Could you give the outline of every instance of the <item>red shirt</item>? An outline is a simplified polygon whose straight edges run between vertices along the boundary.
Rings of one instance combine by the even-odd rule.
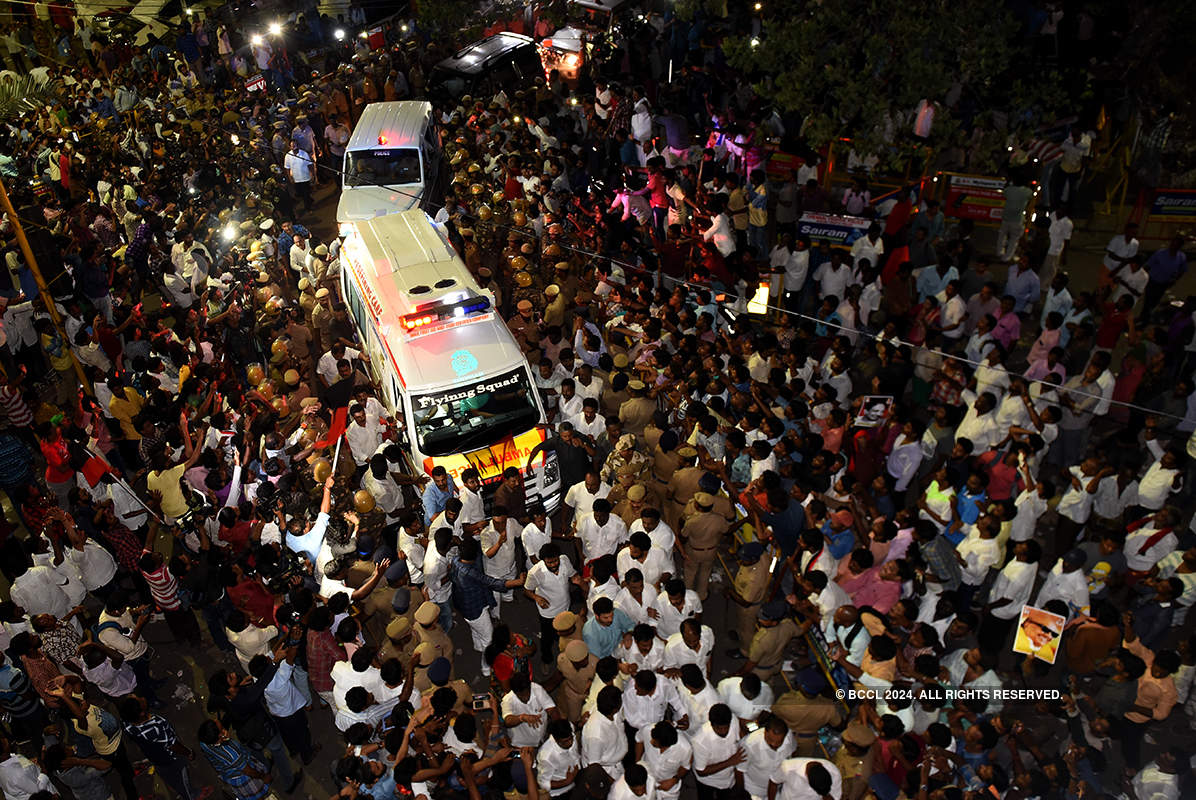
[[[236,607],[243,610],[254,620],[264,620],[269,624],[274,624],[274,604],[273,597],[260,582],[251,578],[245,578],[233,586],[228,588],[228,594]]]
[[[333,681],[329,672],[336,662],[349,659],[345,650],[329,630],[321,631],[307,630],[307,653],[308,675],[312,688],[317,692],[324,692],[333,690]]]
[[[1131,311],[1124,311],[1117,309],[1112,303],[1105,304],[1103,321],[1095,333],[1094,344],[1099,348],[1111,349],[1115,347],[1118,340],[1127,328]]]
[[[982,455],[979,460],[981,465],[986,465],[989,482],[987,489],[990,499],[1001,501],[1010,499],[1019,484],[1019,479],[1017,469],[1006,464],[1001,454],[995,451],[991,451]]]
[[[654,208],[669,208],[669,200],[666,183],[664,177],[657,173],[651,173],[648,179],[647,187],[650,192],[650,205]]]
[[[73,479],[75,472],[69,462],[69,455],[64,441],[60,437],[56,442],[40,441],[40,447],[47,464],[45,474],[45,478],[48,483],[63,483]]]
[[[230,527],[221,526],[218,534],[219,539],[229,544],[230,548],[236,553],[241,553],[246,549],[251,529],[250,522],[242,520],[230,528]]]

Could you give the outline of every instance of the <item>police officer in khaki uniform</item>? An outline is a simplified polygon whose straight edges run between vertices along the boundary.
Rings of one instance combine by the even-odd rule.
[[[875,732],[862,721],[856,720],[849,723],[842,736],[843,745],[832,759],[835,766],[839,769],[842,780],[842,798],[862,797],[867,790],[869,780],[873,774],[875,754],[874,745],[877,737]]]
[[[645,508],[658,508],[660,498],[654,491],[650,492],[644,484],[637,483],[631,486],[626,492],[626,497],[614,507],[613,513],[622,519],[628,527],[641,518],[642,513]],[[649,497],[653,498],[649,502]]]
[[[563,333],[566,310],[565,301],[558,284],[550,284],[544,289],[545,301],[545,306],[543,314],[544,323],[546,327],[556,327],[561,328]]]
[[[316,304],[311,311],[311,325],[314,338],[314,352],[322,353],[328,351],[333,343],[331,328],[334,319],[331,304],[331,294],[329,288],[323,287],[315,291]]]
[[[686,506],[689,502],[700,490],[700,480],[705,470],[694,465],[698,453],[693,447],[686,445],[677,450],[680,467],[669,480],[665,499],[670,501],[668,507],[662,510],[666,522],[676,531],[683,519]]]
[[[553,626],[558,638],[558,652],[563,652],[571,641],[582,641],[582,626],[576,614],[570,611],[562,611],[553,618]]]
[[[415,635],[419,644],[427,643],[432,645],[436,657],[443,657],[448,659],[451,666],[454,648],[448,635],[440,628],[438,621],[440,612],[437,604],[431,601],[426,601],[417,608],[415,616]]]
[[[557,697],[559,710],[564,717],[575,724],[579,722],[584,704],[594,677],[598,660],[589,650],[584,641],[571,640],[557,658],[557,666],[561,679],[561,686]]]
[[[312,314],[317,304],[316,296],[309,279],[305,277],[299,280],[299,284],[300,294],[298,303],[304,315],[305,322],[310,326],[311,322]]]
[[[711,472],[706,472],[699,480],[699,485],[701,490],[711,495],[714,501],[712,510],[732,524],[738,521],[739,515],[734,506],[734,502],[724,489],[722,482],[716,474]]]
[[[794,734],[798,744],[797,754],[802,757],[814,757],[818,748],[817,735],[823,726],[839,726],[842,721],[842,707],[839,702],[825,697],[824,693],[829,684],[819,668],[812,666],[799,671],[794,678],[797,689],[782,694],[772,705],[772,713],[781,718]]]
[[[673,476],[683,465],[677,449],[678,435],[670,430],[662,433],[657,442],[651,449],[652,475],[659,483],[667,485]]]
[[[618,416],[626,433],[634,434],[638,439],[642,437],[645,428],[652,419],[657,407],[655,401],[646,396],[647,387],[642,380],[632,379],[626,386],[631,397],[621,405],[618,412]]]
[[[534,315],[534,304],[526,298],[519,300],[516,304],[516,313],[507,320],[507,326],[516,340],[522,343],[533,340],[539,341],[539,328]]]
[[[440,657],[433,661],[426,670],[429,686],[421,692],[423,698],[428,698],[439,689],[447,687],[453,689],[457,696],[453,709],[457,713],[463,712],[468,706],[472,698],[472,691],[467,683],[462,679],[452,680],[452,665],[446,658]]]
[[[787,646],[800,631],[795,621],[788,615],[786,603],[782,600],[774,600],[763,605],[759,613],[759,628],[752,639],[748,652],[748,660],[738,673],[754,672],[762,681],[767,681],[780,672]]]
[[[727,595],[734,605],[735,618],[734,627],[741,648],[747,648],[755,632],[758,612],[767,595],[771,582],[770,561],[763,558],[765,551],[764,546],[758,542],[751,542],[741,546],[738,553],[739,565],[731,585],[727,589]]]
[[[417,645],[413,651],[413,657],[416,661],[413,673],[413,683],[414,691],[422,693],[433,686],[428,675],[428,668],[437,659],[435,647],[431,643],[425,642]]]
[[[554,281],[560,288],[560,292],[566,306],[571,308],[580,291],[580,279],[572,272],[569,262],[562,261],[555,263],[554,270],[555,274]]]
[[[404,665],[408,663],[413,655],[416,645],[411,623],[406,617],[396,617],[390,621],[386,628],[386,640],[382,643],[379,653],[379,660],[384,663],[391,658],[396,658]]]
[[[695,591],[702,601],[706,600],[709,580],[722,538],[728,533],[729,528],[724,518],[712,512],[713,498],[705,492],[699,492],[693,497],[696,513],[687,517],[678,535],[683,545],[685,557],[684,576],[686,587]]]

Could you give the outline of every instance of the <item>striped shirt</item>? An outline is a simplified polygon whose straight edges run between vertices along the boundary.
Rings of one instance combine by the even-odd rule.
[[[3,409],[11,425],[15,427],[26,427],[31,425],[33,421],[33,415],[29,407],[23,399],[19,390],[7,385],[0,385],[0,405]]]
[[[17,718],[23,718],[33,714],[40,708],[40,703],[37,697],[32,691],[32,686],[24,672],[10,664],[6,663],[0,666],[0,708]]]
[[[214,744],[200,743],[200,748],[224,783],[230,788],[239,800],[258,800],[270,794],[270,787],[258,779],[248,776],[245,771],[247,767],[264,772],[265,766],[253,759],[246,748],[237,741],[231,739],[224,742]]]
[[[179,610],[180,606],[178,595],[178,583],[166,564],[162,564],[157,570],[150,572],[142,570],[142,574],[149,585],[152,597],[160,610],[165,611]]]

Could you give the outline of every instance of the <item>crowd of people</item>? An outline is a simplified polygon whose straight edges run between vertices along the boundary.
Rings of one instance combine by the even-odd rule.
[[[1190,794],[1196,603],[1194,299],[1161,302],[1186,269],[1182,237],[1150,254],[1130,226],[1108,244],[1095,286],[1070,287],[1067,244],[1074,226],[1062,201],[1027,232],[1031,188],[1014,169],[996,249],[912,187],[877,203],[864,176],[833,191],[816,155],[778,180],[765,175],[766,143],[786,128],[702,42],[715,31],[656,16],[577,86],[552,75],[487,97],[433,98],[450,186],[436,218],[526,353],[565,488],[558,509],[528,501],[519,467],[484,486],[477,471],[422,473],[402,449],[404,419],[381,403],[338,286],[340,241],[321,214],[321,183],[335,185],[348,132],[367,101],[423,97],[426,64],[406,50],[370,52],[308,83],[258,58],[268,86],[252,92],[235,76],[241,32],[206,19],[150,54],[93,39],[36,55],[62,86],[58,104],[5,123],[1,171],[18,212],[3,221],[0,483],[16,514],[0,545],[10,599],[0,603],[0,790],[8,800],[149,796],[241,798],[690,798],[945,800],[1116,797],[1165,800]],[[203,651],[199,724],[171,703],[164,650]],[[808,239],[796,225],[803,212],[840,212],[874,221],[849,247]],[[46,280],[35,280],[14,227],[19,220]],[[333,418],[348,408],[343,442]]]

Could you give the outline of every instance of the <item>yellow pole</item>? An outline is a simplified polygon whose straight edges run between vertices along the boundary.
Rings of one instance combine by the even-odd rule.
[[[40,291],[42,300],[52,321],[70,356],[80,383],[89,394],[94,394],[80,363],[75,356],[71,343],[67,338],[62,325],[62,321],[47,285],[41,273],[15,209],[12,205],[2,180],[0,180],[0,206],[7,214],[11,223],[20,248]]]

